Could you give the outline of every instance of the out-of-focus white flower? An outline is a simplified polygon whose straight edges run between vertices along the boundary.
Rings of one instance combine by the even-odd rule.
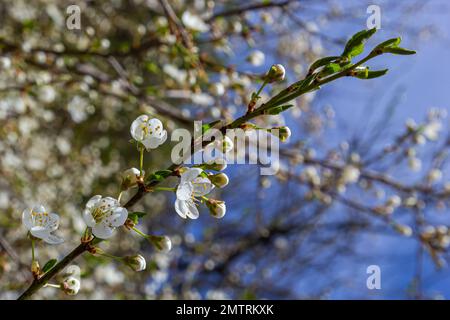
[[[50,103],[54,101],[56,97],[56,93],[55,89],[51,86],[45,85],[47,86],[42,86],[39,90],[38,94],[39,100],[43,101],[45,103]]]
[[[263,65],[265,60],[265,56],[263,52],[258,50],[254,50],[248,55],[247,60],[249,62],[254,66],[258,67],[259,66]]]
[[[46,209],[41,205],[32,208],[28,208],[23,211],[22,216],[22,222],[23,224],[31,234],[33,236],[41,239],[50,244],[59,244],[65,241],[56,235],[52,234],[52,232],[56,231],[59,225],[59,215],[55,213],[47,213]]]
[[[358,180],[360,176],[360,170],[356,167],[352,165],[348,165],[344,167],[341,178],[343,183],[347,184],[356,183]]]
[[[187,79],[188,74],[187,74],[186,70],[182,70],[171,64],[165,64],[163,67],[163,71],[178,82],[181,83],[185,83]]]
[[[306,166],[301,175],[308,181],[315,185],[319,185],[321,181],[321,180],[316,168],[313,166]]]
[[[410,157],[408,160],[408,166],[412,171],[416,171],[416,172],[421,170],[422,165],[422,161],[418,158],[414,157]]]
[[[442,171],[436,168],[435,168],[431,170],[430,171],[427,178],[428,178],[429,182],[431,182],[431,183],[440,181],[442,178]]]
[[[163,124],[160,120],[155,118],[151,119],[146,115],[141,115],[132,122],[130,129],[131,136],[138,142],[143,144],[148,151],[156,148],[165,142],[167,138],[167,131],[163,128]]]
[[[210,89],[213,94],[217,96],[221,96],[224,95],[225,91],[225,88],[223,84],[219,82],[212,84]]]
[[[387,200],[386,205],[391,207],[395,208],[400,206],[402,202],[401,198],[397,195],[393,195]]]
[[[224,201],[217,200],[213,199],[208,199],[207,203],[206,201],[206,206],[207,206],[209,210],[211,215],[216,218],[221,218],[225,215],[226,211],[226,205]]]
[[[193,14],[189,11],[185,11],[182,16],[182,21],[185,26],[189,29],[196,31],[202,32],[206,32],[209,30],[209,26],[197,15]]]
[[[208,178],[200,177],[202,169],[198,168],[189,168],[181,175],[180,182],[177,188],[176,194],[177,198],[175,202],[175,209],[178,214],[184,219],[188,217],[192,219],[197,219],[199,215],[199,211],[195,202],[197,197],[203,196],[209,193],[214,187],[214,186]]]
[[[194,93],[192,94],[191,95],[191,99],[193,103],[202,106],[210,106],[214,104],[215,102],[214,98],[210,95],[206,93]]]
[[[139,169],[133,167],[126,170],[122,173],[122,190],[126,190],[133,187],[137,185],[137,182],[140,175],[140,173]],[[142,175],[145,175],[145,173],[143,170]]]
[[[81,286],[80,279],[74,276],[70,276],[66,278],[63,281],[61,288],[67,295],[76,295],[78,292]]]
[[[132,269],[137,272],[138,272],[142,271],[146,269],[146,262],[145,258],[141,255],[137,254],[139,255],[127,256],[123,258],[125,263]]]
[[[441,132],[442,126],[441,122],[437,120],[434,120],[429,123],[425,125],[425,126],[423,129],[423,135],[428,139],[432,141],[438,140],[439,135],[440,130]]]
[[[123,225],[128,217],[128,212],[126,208],[121,207],[119,201],[110,197],[101,198],[103,197],[100,195],[95,195],[87,202],[86,207],[83,212],[83,218],[88,227],[92,227],[92,232],[97,238],[106,239],[111,237],[115,228]]]
[[[411,236],[413,232],[411,228],[412,227],[410,227],[406,225],[395,224],[394,227],[396,231],[403,235],[407,237],[409,237]]]

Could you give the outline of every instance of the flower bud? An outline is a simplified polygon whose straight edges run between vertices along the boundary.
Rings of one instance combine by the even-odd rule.
[[[227,136],[226,135],[222,138],[224,139],[219,139],[214,141],[213,147],[222,153],[225,154],[229,152],[234,148],[234,144],[232,140]]]
[[[61,286],[61,289],[68,295],[76,295],[78,292],[80,288],[80,280],[77,278],[73,276],[68,276],[70,277],[65,278]]]
[[[397,195],[393,195],[387,200],[386,205],[395,208],[400,206],[402,202],[402,199]]]
[[[275,136],[279,138],[281,142],[285,142],[291,135],[291,131],[290,131],[289,127],[285,126],[280,126],[282,127],[275,127],[270,130],[271,133]]]
[[[228,185],[229,181],[229,180],[228,176],[224,173],[217,173],[219,174],[208,175],[208,178],[215,186],[219,188],[223,188]]]
[[[226,206],[224,201],[217,200],[213,199],[208,199],[207,203],[206,201],[206,206],[207,206],[209,210],[211,215],[216,218],[221,218],[225,215],[226,211]]]
[[[270,69],[266,75],[265,77],[265,81],[268,83],[271,83],[284,80],[285,76],[285,68],[280,64],[274,64]]]
[[[413,231],[412,231],[411,227],[410,227],[406,225],[395,224],[394,227],[395,230],[401,234],[407,237],[410,237],[412,235]]]
[[[126,170],[122,173],[122,190],[126,190],[133,187],[137,185],[138,180],[140,176],[140,171],[135,168],[131,168]],[[142,174],[145,175],[145,173],[143,170]]]
[[[31,269],[32,274],[34,278],[38,278],[40,274],[40,268],[39,264],[37,260],[33,260],[32,262]]]
[[[153,236],[153,235],[148,238],[152,244],[156,247],[156,249],[162,252],[168,252],[170,251],[172,247],[172,243],[170,238],[167,236]]]
[[[217,158],[209,161],[205,164],[205,169],[207,170],[222,171],[226,169],[227,167],[227,163],[225,159],[221,158]]]
[[[141,255],[137,254],[139,255],[128,256],[124,257],[124,262],[132,269],[137,272],[139,272],[145,270],[146,266],[146,262],[145,258]]]
[[[430,183],[437,182],[442,179],[442,171],[436,168],[435,168],[431,170],[430,171],[427,177],[427,178]]]

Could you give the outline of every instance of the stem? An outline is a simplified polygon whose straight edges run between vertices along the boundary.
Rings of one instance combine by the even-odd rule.
[[[49,287],[61,289],[61,285],[56,284],[52,284],[48,283],[43,286],[44,287]]]
[[[34,239],[31,239],[31,244],[32,260],[32,264],[35,260],[35,243]]]
[[[140,176],[142,176],[143,168],[144,151],[144,149],[141,145],[140,150]]]
[[[87,250],[88,244],[84,243],[79,245],[62,260],[57,264],[49,271],[42,277],[34,280],[30,286],[17,300],[25,300],[30,298],[33,294],[44,286],[51,279],[57,274],[61,271],[80,255]]]
[[[159,187],[152,189],[155,191],[166,191],[175,192],[176,190],[176,188],[172,187]]]
[[[99,251],[97,254],[102,256],[116,260],[121,261],[123,260],[123,257],[120,257],[104,252],[102,249],[100,253]]]
[[[267,82],[265,79],[263,83],[257,92],[256,95],[256,97],[259,97],[260,94],[264,88],[266,86]]]
[[[118,196],[117,201],[120,203],[123,192],[124,191],[121,191]]]
[[[133,230],[140,235],[146,238],[148,238],[148,235],[145,234],[141,231],[135,227],[132,227],[132,231]]]

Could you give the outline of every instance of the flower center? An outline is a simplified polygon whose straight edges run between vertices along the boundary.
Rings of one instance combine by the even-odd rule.
[[[39,212],[32,211],[32,216],[33,224],[36,226],[44,226],[48,219],[48,214],[47,212],[41,213],[37,213]]]

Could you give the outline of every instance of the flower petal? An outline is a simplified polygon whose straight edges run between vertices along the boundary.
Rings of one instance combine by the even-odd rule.
[[[193,189],[193,195],[197,197],[198,196],[203,196],[211,192],[211,191],[214,187],[214,186],[208,178],[201,177],[197,177],[192,181]]]
[[[117,227],[122,226],[125,222],[128,217],[128,210],[122,207],[117,207],[113,212],[113,213],[109,219],[109,222],[112,226]]]
[[[167,137],[163,138],[165,139],[163,140],[159,137],[150,136],[150,135],[145,138],[145,139],[141,141],[147,150],[147,151],[150,149],[154,149],[158,147],[164,142]]]
[[[84,221],[88,227],[94,227],[96,223],[96,222],[91,213],[91,210],[86,208],[83,212],[83,214],[82,216]]]
[[[93,208],[101,199],[103,197],[100,195],[96,195],[92,197],[91,197],[89,201],[86,204],[86,208],[89,209]]]
[[[28,229],[26,230],[30,230],[34,225],[31,212],[32,210],[29,208],[28,208],[24,210],[22,214],[22,221],[23,225]]]
[[[177,199],[174,206],[176,211],[181,218],[186,219],[186,217],[188,210],[186,203],[186,201],[181,200]]]
[[[49,235],[45,238],[43,238],[44,241],[50,244],[60,244],[64,242],[64,239],[58,236],[51,234],[47,234]]]
[[[41,205],[37,205],[39,206],[34,206],[32,209],[33,212],[38,213],[45,213],[46,211],[45,207]]]
[[[92,233],[95,234],[93,235],[99,238],[104,239],[110,238],[113,234],[113,232],[114,228],[112,228],[107,225],[103,223],[98,223],[100,224],[96,224],[92,229]]]
[[[60,219],[58,214],[54,213],[50,213],[47,218],[45,222],[44,227],[50,230],[50,231],[54,231],[58,228]]]
[[[42,239],[43,239],[47,238],[50,233],[50,230],[42,226],[35,226],[30,229],[30,233],[35,237]]]
[[[199,212],[197,207],[193,200],[189,200],[191,201],[187,201],[186,203],[188,207],[188,209],[187,216],[192,219],[197,219],[199,216]]]
[[[199,168],[189,168],[181,175],[180,179],[181,183],[180,184],[184,182],[189,182],[193,180],[200,175],[203,170]]]
[[[176,192],[177,199],[182,200],[187,200],[191,198],[193,191],[193,185],[190,183],[182,183],[178,185]]]
[[[141,141],[145,138],[145,133],[142,127],[147,126],[148,116],[146,115],[142,115],[138,117],[132,122],[130,129],[130,133],[133,138],[137,141]]]

